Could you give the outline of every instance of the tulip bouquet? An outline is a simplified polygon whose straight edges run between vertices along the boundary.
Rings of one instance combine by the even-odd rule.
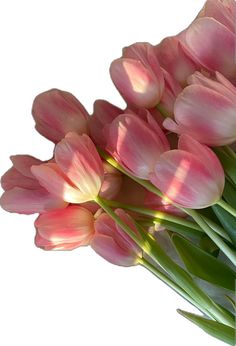
[[[179,313],[213,336],[231,345],[235,343],[236,225],[236,59],[236,2],[232,0],[207,0],[204,7],[190,26],[175,36],[166,38],[155,46],[148,43],[136,43],[123,49],[122,57],[112,62],[110,72],[112,80],[127,104],[127,109],[121,109],[104,100],[95,100],[93,114],[89,115],[81,103],[70,93],[56,89],[49,90],[38,95],[33,102],[32,112],[38,132],[56,145],[52,157],[46,163],[28,155],[18,155],[10,157],[13,165],[3,176],[1,182],[4,192],[0,201],[2,208],[10,212],[26,214],[39,213],[35,223],[36,232],[35,245],[45,250],[72,250],[88,244],[101,256],[113,264],[124,266],[142,265],[198,309],[199,315],[179,310]]]

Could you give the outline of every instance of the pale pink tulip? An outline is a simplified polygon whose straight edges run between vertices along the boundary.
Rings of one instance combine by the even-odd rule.
[[[200,142],[212,146],[220,146],[232,143],[236,140],[236,88],[226,79],[218,73],[216,73],[216,80],[209,79],[197,71],[194,75],[189,78],[190,86],[186,87],[182,93],[177,98],[174,109],[175,120],[176,124],[173,120],[168,118],[164,121],[163,126],[169,130],[180,134],[184,133],[188,134]]]
[[[113,120],[119,115],[123,113],[123,110],[119,108],[104,100],[96,100],[94,103],[94,108],[92,116],[90,116],[88,123],[90,133],[90,137],[91,137],[95,144],[99,145],[100,148],[104,149],[106,145],[107,137],[106,135],[107,129]]]
[[[92,213],[86,209],[80,206],[68,206],[66,209],[48,212],[40,215],[35,222],[36,231],[35,245],[46,250],[71,250],[80,246],[89,245],[94,234],[94,218]]]
[[[206,146],[199,143],[187,135],[181,135],[179,142],[179,149],[166,152],[161,155],[155,167],[155,173],[150,176],[151,182],[163,192],[164,196],[168,198],[175,203],[186,208],[201,209],[213,205],[221,198],[224,187],[224,171],[218,159],[211,149]]]
[[[149,123],[147,123],[136,116],[131,114],[124,114],[117,117],[110,126],[107,148],[108,152],[112,154],[121,165],[138,177],[144,179],[148,179],[150,173],[153,172],[156,161],[163,152],[169,149],[169,144],[164,134],[154,119],[148,114]]]
[[[35,178],[31,172],[31,165],[36,165],[37,166],[43,164],[43,162],[29,155],[17,155],[10,158],[14,166],[6,172],[1,179],[1,185],[5,191],[0,200],[1,207],[7,211],[23,214],[41,213],[47,211],[56,209],[65,208],[67,204],[60,198],[54,196],[54,194],[50,194],[47,190],[43,188]]]
[[[155,55],[155,48],[151,45],[147,43],[137,43],[124,49],[122,58],[116,60],[112,62],[110,70],[111,77],[116,87],[125,100],[130,104],[138,107],[151,108],[158,104],[164,90],[164,81],[163,74],[156,56]]]
[[[88,132],[87,123],[89,115],[86,110],[83,106],[71,93],[63,91],[56,89],[51,90],[47,91],[40,94],[36,97],[33,103],[32,112],[34,119],[36,123],[36,128],[38,132],[42,135],[55,143],[59,142],[67,133],[72,131],[81,134]]]
[[[181,41],[185,47],[198,63],[199,63],[206,69],[212,72],[218,71],[231,80],[235,80],[236,72],[235,54],[236,48],[236,35],[234,30],[233,33],[230,29],[215,19],[207,17],[196,19],[185,32],[181,36]],[[236,19],[234,16],[234,23]]]
[[[79,135],[75,133],[68,133],[63,140],[56,145],[55,152],[55,163],[44,164],[39,166],[34,166],[31,168],[32,172],[42,186],[51,193],[69,203],[83,203],[92,200],[97,197],[101,188],[104,176],[103,165],[95,146],[91,140],[87,135]]]
[[[200,12],[198,16],[198,18],[205,17],[211,17],[215,19],[226,27],[233,32],[235,32],[236,28],[235,24],[236,20],[236,4],[235,0],[207,0],[203,8]]]
[[[138,258],[143,255],[139,248],[129,236],[118,226],[116,224],[111,217],[104,213],[96,219],[95,224],[95,234],[91,243],[92,248],[101,256],[105,259],[113,264],[124,266],[130,266],[138,264]],[[130,217],[123,210],[117,209],[116,212],[121,219],[130,227],[137,236],[139,236],[139,234],[134,223]]]
[[[178,36],[174,36],[172,37],[168,37],[161,41],[161,43],[156,46],[156,53],[161,66],[167,71],[169,72],[171,76],[183,86],[185,86],[188,76],[195,72],[199,67],[191,56],[184,48],[180,41]]]

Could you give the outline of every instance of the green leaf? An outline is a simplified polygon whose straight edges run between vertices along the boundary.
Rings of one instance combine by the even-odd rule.
[[[236,273],[229,267],[224,263],[217,259],[189,241],[177,235],[172,235],[172,241],[179,255],[190,273],[206,281],[211,283],[228,289],[234,291],[235,287]]]
[[[227,295],[225,296],[227,299],[231,304],[236,311],[236,304],[235,300],[234,300],[229,296]]]
[[[220,161],[221,162],[225,172],[230,178],[235,185],[236,183],[236,164],[234,159],[229,156],[220,148],[214,148],[214,150]]]
[[[228,235],[234,245],[236,246],[236,221],[235,217],[230,214],[225,210],[221,207],[217,205],[213,205],[212,208],[218,218]]]
[[[233,207],[236,208],[236,187],[230,182],[226,179],[225,184],[225,186],[223,194],[224,199]]]
[[[210,320],[207,319],[201,316],[194,314],[181,310],[178,309],[177,312],[184,317],[202,329],[207,333],[212,336],[230,345],[234,346],[235,344],[235,329],[223,324],[216,321]]]

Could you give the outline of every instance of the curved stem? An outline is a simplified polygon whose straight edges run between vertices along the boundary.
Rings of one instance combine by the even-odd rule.
[[[220,199],[216,204],[220,206],[230,214],[234,216],[235,218],[236,216],[236,209],[235,209],[232,207],[226,202],[222,199]]]
[[[160,246],[152,237],[147,234],[145,238],[140,239],[127,224],[126,225],[100,197],[96,197],[95,201],[107,214],[111,216],[114,221],[123,229],[125,233],[129,235],[134,242],[151,258],[165,270],[176,282],[180,286],[184,288],[185,292],[191,296],[195,297],[196,302],[201,306],[204,306],[209,313],[210,316],[214,316],[215,319],[230,326],[234,326],[234,322],[233,318],[212,300],[205,292],[200,289],[188,272],[174,262],[165,252]]]
[[[208,314],[210,313],[201,306],[194,301],[182,288],[178,285],[168,276],[156,267],[149,262],[144,258],[140,258],[138,262],[138,263],[144,267],[157,277],[159,279],[171,288],[177,293],[191,304],[197,308],[206,315],[210,315]]]
[[[232,150],[233,149],[228,146],[224,146],[226,147],[223,147],[225,151],[227,154],[228,155],[235,160],[236,160],[236,153]]]
[[[222,239],[219,235],[217,235],[214,231],[206,222],[203,218],[201,218],[203,217],[194,210],[190,210],[189,208],[189,214],[202,228],[205,232],[215,243],[224,254],[229,258],[232,263],[236,266],[236,252],[231,249]]]

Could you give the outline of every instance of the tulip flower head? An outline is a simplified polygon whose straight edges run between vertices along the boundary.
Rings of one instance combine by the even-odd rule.
[[[169,144],[164,134],[158,125],[151,116],[149,113],[148,118],[149,123],[146,122],[132,114],[124,114],[117,117],[110,126],[107,146],[107,150],[116,158],[118,162],[136,176],[143,179],[148,179],[150,172],[153,171],[155,164],[161,153],[169,149]]]
[[[95,220],[95,234],[91,243],[92,248],[101,256],[105,259],[113,264],[124,266],[129,266],[138,264],[138,258],[142,256],[142,252],[139,248],[129,236],[115,223],[111,217],[104,213],[103,213]],[[135,234],[139,236],[139,234],[134,223],[130,217],[122,209],[117,209],[116,214],[133,230]]]
[[[17,155],[15,156],[11,156],[11,160],[14,166],[6,172],[1,179],[1,183],[2,187],[5,191],[0,200],[1,207],[7,211],[23,214],[27,214],[40,213],[56,209],[64,208],[68,205],[63,199],[49,192],[41,186],[31,171],[31,167],[33,166],[37,167],[45,163],[29,155]]]
[[[83,203],[92,200],[97,197],[101,188],[104,176],[104,173],[102,161],[97,152],[95,146],[91,140],[87,135],[78,135],[75,133],[70,133],[65,136],[66,137],[55,146],[55,163],[44,164],[39,166],[34,166],[31,168],[32,172],[42,186],[51,193],[59,197],[69,203]]]
[[[127,102],[132,105],[143,108],[151,108],[157,105],[161,98],[164,88],[164,78],[158,60],[156,56],[154,47],[147,43],[138,43],[124,49],[122,58],[113,61],[110,68],[110,72],[113,82],[120,93]]]
[[[176,123],[171,119],[167,118],[162,125],[169,130],[181,134],[183,133],[188,134],[200,142],[212,146],[220,146],[233,143],[236,139],[236,89],[225,77],[218,73],[216,73],[216,79],[214,80],[206,77],[197,71],[196,73],[189,78],[189,84],[177,98],[174,107],[174,114]]]
[[[92,213],[88,210],[80,206],[69,206],[62,210],[51,211],[40,215],[35,222],[36,232],[35,242],[36,246],[44,249],[45,250],[71,250],[80,246],[89,245],[94,234],[94,218]]]
[[[37,131],[44,136],[55,143],[59,142],[69,132],[73,131],[79,134],[88,133],[87,123],[89,116],[86,110],[80,102],[70,93],[56,89],[50,90],[40,94],[36,97],[33,103],[32,112],[36,124],[35,126]]]
[[[168,151],[162,154],[156,164],[154,173],[151,176],[151,182],[162,191],[165,196],[178,205],[187,208],[200,209],[213,205],[218,202],[222,195],[224,187],[224,182],[225,178],[223,169],[217,157],[208,147],[197,142],[197,141],[186,135],[181,135],[179,141],[179,149]]]

